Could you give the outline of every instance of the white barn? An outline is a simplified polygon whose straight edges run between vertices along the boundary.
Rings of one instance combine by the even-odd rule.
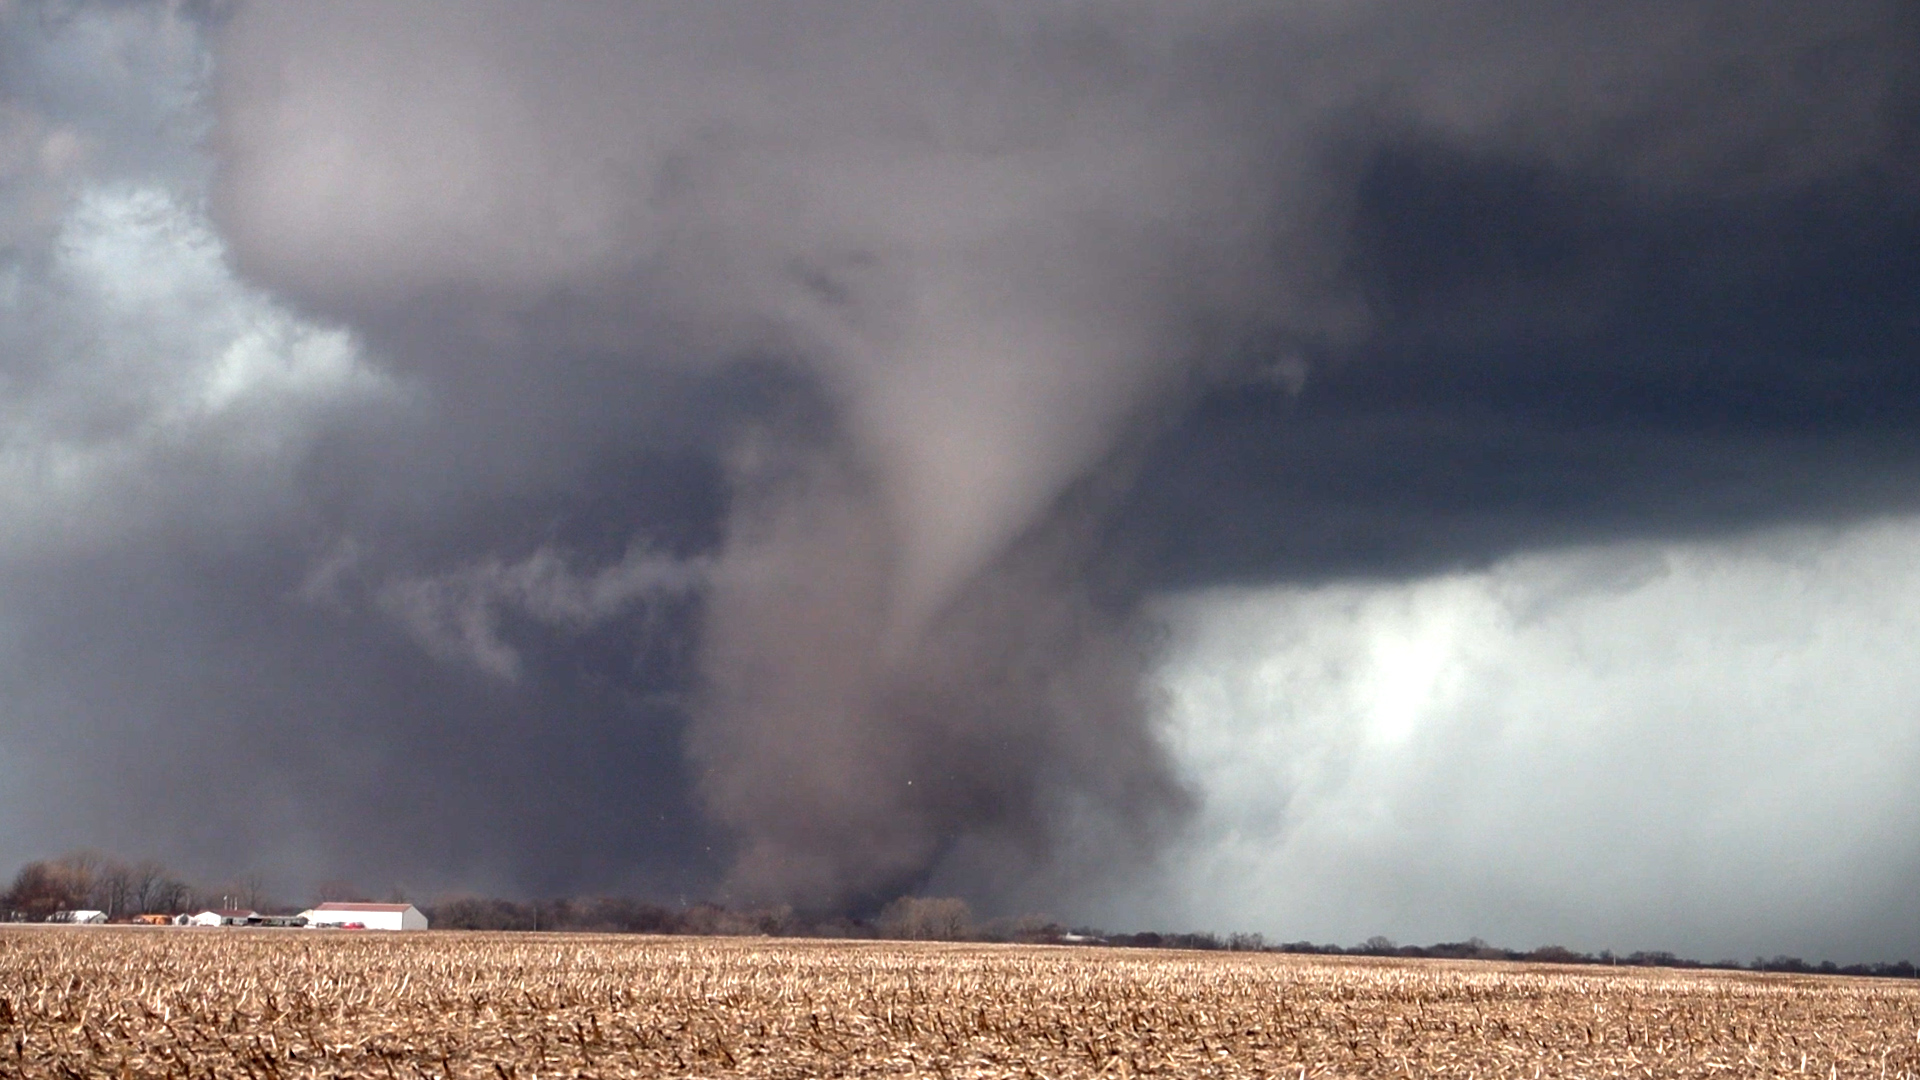
[[[83,924],[102,924],[107,922],[107,916],[105,912],[94,910],[64,910],[55,912],[47,921],[52,922]]]
[[[310,927],[341,927],[356,924],[370,930],[427,930],[429,920],[412,904],[392,904],[345,902],[326,902],[302,913]]]
[[[255,913],[245,909],[216,909],[204,911],[186,918],[186,925],[218,927],[225,926],[244,926]]]

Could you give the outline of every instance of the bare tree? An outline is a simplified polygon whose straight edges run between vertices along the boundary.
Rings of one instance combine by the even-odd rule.
[[[266,878],[261,872],[254,870],[241,875],[234,880],[231,890],[232,900],[235,906],[251,910],[257,910],[266,904],[268,899]]]
[[[133,903],[134,877],[132,869],[124,863],[114,859],[103,859],[94,875],[92,894],[95,906],[110,918],[124,914]]]
[[[13,913],[7,917],[43,918],[58,910],[99,909],[111,917],[141,913],[179,913],[210,898],[197,895],[189,884],[171,874],[164,864],[151,858],[128,864],[93,850],[77,850],[54,859],[31,862],[22,867],[9,891],[0,895],[0,909]],[[262,877],[252,875],[236,888],[238,902],[258,901],[264,892]]]
[[[27,864],[19,870],[5,898],[5,906],[13,916],[37,921],[46,919],[57,911],[70,910],[85,905],[85,895],[74,891],[72,876],[60,864],[36,860]]]
[[[146,859],[132,866],[129,873],[130,899],[131,908],[141,913],[157,911],[160,887],[168,879],[167,868],[156,860]]]
[[[884,936],[915,940],[962,940],[972,933],[971,911],[965,901],[957,898],[919,897],[900,897],[883,909],[879,919],[879,929]]]
[[[147,907],[149,911],[176,914],[184,912],[192,906],[194,897],[192,888],[184,882],[171,876],[162,878],[155,886]]]
[[[87,848],[65,853],[49,864],[64,878],[71,901],[69,907],[80,907],[95,903],[97,879],[101,869],[107,860],[101,853]]]
[[[372,898],[355,883],[341,879],[333,879],[322,882],[316,889],[316,901],[321,902],[337,901],[342,902],[369,902]]]

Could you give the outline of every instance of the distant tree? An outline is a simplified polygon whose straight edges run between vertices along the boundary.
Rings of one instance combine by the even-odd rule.
[[[258,870],[252,870],[235,877],[229,890],[233,906],[248,910],[260,910],[270,905],[266,876]]]
[[[317,903],[332,902],[369,902],[372,897],[352,882],[341,879],[332,879],[321,882],[315,891],[315,899]]]
[[[1040,943],[1057,941],[1066,932],[1066,928],[1045,914],[1034,913],[1016,917],[998,924],[992,935],[997,939],[1023,943]]]
[[[1649,951],[1636,951],[1624,959],[1626,963],[1636,966],[1670,967],[1699,966],[1696,962],[1682,962],[1673,952],[1661,950]]]
[[[67,869],[55,862],[35,861],[20,867],[5,898],[5,907],[21,916],[34,921],[43,921],[57,911],[74,909],[86,905],[86,894],[78,890],[74,879]]]
[[[1501,960],[1510,958],[1508,951],[1490,944],[1483,938],[1474,935],[1467,943],[1472,951],[1472,958],[1487,960]]]
[[[1560,945],[1545,945],[1535,949],[1527,955],[1527,959],[1534,962],[1547,963],[1570,964],[1588,962],[1589,958]]]
[[[664,934],[679,932],[680,915],[660,905],[626,898],[599,898],[589,905],[588,918],[596,927],[626,932]]]
[[[759,912],[754,916],[758,932],[764,935],[777,937],[794,935],[802,924],[790,906],[781,905]]]
[[[131,873],[125,865],[91,850],[80,850],[49,860],[32,862],[22,867],[7,895],[7,907],[29,918],[42,919],[56,911],[88,908],[102,910],[111,915],[121,914],[127,909]]]
[[[1353,951],[1367,955],[1388,956],[1398,953],[1398,946],[1393,939],[1380,935],[1375,935],[1369,938]]]
[[[63,854],[52,861],[70,876],[76,888],[84,894],[91,894],[100,870],[109,859],[101,853],[92,849],[80,849]]]
[[[498,930],[531,930],[536,928],[534,913],[529,906],[506,900],[472,897],[461,897],[443,901],[431,907],[428,913],[432,925],[440,929]]]
[[[90,899],[95,908],[105,912],[110,919],[126,914],[133,905],[134,883],[134,872],[127,864],[111,858],[102,860],[95,871]]]
[[[161,888],[169,877],[164,865],[152,859],[145,859],[129,867],[129,910],[135,913],[158,912]]]
[[[913,940],[963,940],[972,933],[972,917],[968,905],[960,898],[900,897],[888,905],[880,914],[878,927],[882,935],[891,938]]]
[[[570,898],[562,897],[553,899],[533,901],[532,907],[535,913],[535,930],[563,930],[576,928],[579,923],[579,906]]]
[[[193,905],[194,891],[187,883],[171,876],[165,876],[155,884],[147,901],[146,910],[152,912],[175,914],[186,912]]]

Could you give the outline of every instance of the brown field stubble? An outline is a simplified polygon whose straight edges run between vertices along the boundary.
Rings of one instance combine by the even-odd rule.
[[[557,935],[99,928],[10,928],[0,932],[0,1076],[290,1079],[307,1077],[438,1078],[928,1076],[932,1077],[1251,1076],[1920,1076],[1920,988],[1908,982],[1514,965],[1036,947]]]

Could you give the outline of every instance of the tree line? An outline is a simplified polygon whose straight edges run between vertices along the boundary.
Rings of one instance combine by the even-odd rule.
[[[1352,946],[1295,941],[1271,944],[1259,933],[1165,932],[1109,933],[1090,927],[1070,928],[1041,915],[975,922],[965,902],[956,898],[901,897],[869,919],[843,914],[804,914],[785,907],[760,911],[739,911],[708,903],[677,907],[622,898],[564,899],[524,902],[490,898],[463,898],[434,904],[428,911],[436,928],[517,931],[559,931],[707,935],[737,935],[1035,943],[1143,948],[1545,963],[1582,965],[1718,969],[1903,978],[1920,978],[1920,971],[1909,961],[1840,965],[1780,955],[1744,963],[1732,960],[1705,962],[1662,951],[1584,953],[1554,944],[1521,951],[1494,946],[1479,938],[1423,946],[1401,945],[1381,935]]]
[[[1495,947],[1480,939],[1426,946],[1402,946],[1385,937],[1375,937],[1353,947],[1297,941],[1274,946],[1272,951],[1322,955],[1349,955],[1443,959],[1470,959],[1562,964],[1728,970],[1898,978],[1920,978],[1920,970],[1910,961],[1839,965],[1832,961],[1811,962],[1792,956],[1757,957],[1749,962],[1725,959],[1708,962],[1678,956],[1670,951],[1636,951],[1622,955],[1606,949],[1595,953],[1583,953],[1554,944],[1523,951]]]
[[[248,874],[214,888],[195,885],[154,859],[127,861],[92,850],[79,850],[55,858],[28,862],[18,870],[5,894],[0,894],[0,919],[13,922],[43,921],[61,911],[94,910],[105,913],[109,919],[123,919],[142,914],[178,914],[223,907],[257,908],[266,904],[264,880],[259,874]]]
[[[152,912],[175,913],[192,905],[196,891],[154,859],[129,863],[91,852],[76,852],[55,859],[29,862],[18,871],[2,903],[11,921],[42,921],[59,911],[98,910],[114,917]]]
[[[976,922],[966,902],[957,898],[901,897],[872,915],[800,912],[788,906],[740,911],[709,902],[669,905],[623,897],[599,897],[520,901],[487,897],[462,897],[441,900],[423,909],[436,928],[508,931],[559,931],[738,936],[761,936],[963,941],[968,940],[1040,941],[1070,934],[1065,928],[1040,916]]]
[[[709,902],[673,905],[627,897],[584,897],[532,900],[458,895],[419,905],[437,930],[582,932],[997,942],[1385,957],[1734,970],[1904,978],[1920,977],[1912,961],[1841,965],[1786,956],[1704,962],[1661,951],[1583,953],[1554,944],[1521,951],[1491,945],[1479,938],[1423,946],[1401,945],[1381,935],[1348,947],[1300,941],[1272,944],[1258,933],[1165,932],[1109,933],[1089,927],[1070,928],[1042,915],[977,920],[963,899],[904,895],[871,914],[797,911],[787,906],[744,911]],[[0,899],[0,916],[10,921],[43,921],[58,911],[99,910],[112,919],[142,914],[175,914],[229,906],[263,911],[272,906],[259,875],[251,873],[213,890],[193,886],[154,860],[127,862],[89,850],[24,864]],[[370,900],[350,885],[336,882],[320,886],[316,900]]]

